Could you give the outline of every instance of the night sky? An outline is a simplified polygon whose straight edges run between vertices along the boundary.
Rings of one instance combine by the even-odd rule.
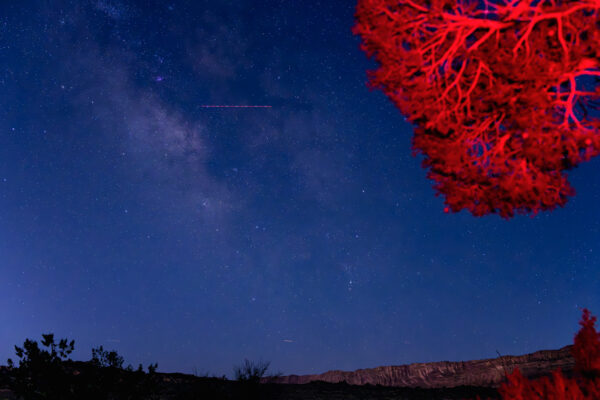
[[[232,369],[245,359],[271,361],[269,373],[304,374],[421,362],[470,360],[559,348],[573,342],[583,306],[600,315],[600,183],[600,159],[593,160],[568,173],[578,195],[553,212],[504,220],[496,215],[475,218],[468,212],[444,214],[443,197],[436,197],[419,158],[411,156],[412,127],[383,93],[366,88],[367,71],[378,66],[359,49],[360,38],[353,35],[355,1],[241,0],[224,1],[3,0],[0,11],[0,365],[28,338],[39,341],[43,332],[75,340],[74,360],[90,360],[92,346],[116,351],[132,366],[157,362],[159,372],[207,373],[233,377]],[[206,108],[201,105],[268,105],[272,108]]]

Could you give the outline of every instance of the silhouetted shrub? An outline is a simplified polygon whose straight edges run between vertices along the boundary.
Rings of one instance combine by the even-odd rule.
[[[11,390],[18,396],[27,400],[48,399],[69,399],[74,398],[70,378],[65,371],[63,361],[67,360],[67,356],[74,350],[74,339],[67,345],[67,339],[62,339],[58,344],[58,353],[57,346],[54,342],[54,334],[43,334],[42,345],[50,350],[41,350],[37,342],[26,339],[22,348],[15,346],[16,355],[20,358],[18,369],[14,364],[12,359],[8,358],[8,365],[12,371],[14,379],[10,385]]]
[[[112,351],[110,352],[104,351],[101,345],[100,347],[92,350],[92,363],[99,367],[115,367],[121,369],[124,361],[122,357],[118,355],[116,351]]]
[[[260,398],[260,380],[264,375],[270,364],[270,362],[262,362],[262,361],[255,363],[245,359],[242,365],[234,367],[234,374],[235,378],[240,384],[238,387],[238,393],[236,398],[254,400]]]
[[[239,366],[234,367],[234,375],[236,380],[241,381],[245,381],[254,382],[258,383],[265,373],[269,366],[271,362],[261,362],[255,363],[248,361],[250,360],[245,359],[243,364]]]
[[[154,363],[156,364],[151,364],[147,367],[148,369],[148,373],[150,374],[154,374],[156,371],[158,364],[159,363]],[[141,367],[141,364],[140,365]]]
[[[23,348],[15,346],[16,354],[21,359],[17,369],[12,359],[8,359],[8,365],[12,376],[9,387],[19,398],[26,400],[69,400],[73,399],[100,400],[137,400],[158,399],[159,382],[156,375],[157,363],[148,365],[148,374],[144,373],[141,363],[135,372],[130,365],[123,370],[123,358],[114,351],[108,352],[103,350],[102,346],[92,350],[92,359],[88,362],[76,362],[66,358],[74,349],[74,340],[67,344],[67,339],[62,339],[57,346],[54,342],[54,334],[44,334],[42,344],[50,349],[41,351],[36,342],[26,339]]]

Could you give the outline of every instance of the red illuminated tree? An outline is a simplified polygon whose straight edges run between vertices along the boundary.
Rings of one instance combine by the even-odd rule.
[[[427,176],[435,181],[436,195],[445,195],[446,211],[457,212],[466,208],[476,216],[497,213],[504,218],[553,209],[575,193],[566,178],[566,171],[600,153],[599,121],[589,117],[588,110],[599,108],[600,89],[586,90],[580,81],[600,76],[599,40],[600,36],[599,0],[561,1],[512,1],[508,2],[440,0],[359,0],[353,32],[362,38],[361,47],[369,57],[374,56],[380,67],[369,73],[369,86],[383,91],[415,127],[412,152],[424,154],[423,166],[429,169]]]
[[[565,378],[560,369],[552,371],[552,376],[530,381],[525,378],[517,368],[507,377],[507,382],[504,382],[498,390],[503,400],[595,400],[600,399],[600,335],[595,329],[596,316],[591,318],[588,310],[584,308],[581,322],[581,330],[576,334],[571,352],[575,360],[575,378]],[[476,400],[481,400],[478,395]]]
[[[600,334],[595,329],[596,317],[590,317],[590,312],[584,308],[582,320],[580,324],[582,327],[575,337],[572,352],[576,362],[576,370],[583,376],[590,378],[600,378]]]

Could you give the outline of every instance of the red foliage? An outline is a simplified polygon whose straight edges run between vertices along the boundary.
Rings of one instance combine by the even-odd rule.
[[[596,317],[590,317],[590,312],[584,308],[582,320],[580,324],[582,327],[575,337],[574,342],[574,346],[572,352],[576,362],[577,371],[585,376],[593,377],[600,377],[600,334],[596,332],[594,326],[596,321]]]
[[[503,400],[600,400],[600,335],[594,328],[596,317],[589,318],[589,310],[584,309],[582,319],[580,323],[582,327],[575,337],[572,351],[576,364],[575,369],[576,377],[571,379],[564,377],[560,369],[552,371],[552,378],[544,377],[531,381],[524,378],[517,367],[510,375],[506,375],[507,379],[498,390]],[[476,400],[480,400],[479,395]]]
[[[566,179],[566,171],[600,153],[599,121],[588,119],[588,110],[599,105],[593,101],[600,97],[600,88],[590,91],[583,91],[580,77],[600,76],[600,52],[597,44],[600,39],[600,0],[561,1],[557,0],[499,2],[468,0],[358,0],[354,32],[362,38],[361,49],[378,61],[380,68],[369,72],[369,87],[382,89],[409,121],[416,124],[412,151],[424,154],[423,167],[429,168],[428,177],[435,181],[436,195],[445,194],[446,209],[455,213],[467,207],[476,217],[495,212],[508,219],[516,213],[525,214],[554,209],[558,205],[563,206],[574,191]]]

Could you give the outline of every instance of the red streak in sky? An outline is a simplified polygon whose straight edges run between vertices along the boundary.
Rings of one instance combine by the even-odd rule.
[[[265,105],[202,105],[199,107],[206,108],[270,108],[273,106]]]

